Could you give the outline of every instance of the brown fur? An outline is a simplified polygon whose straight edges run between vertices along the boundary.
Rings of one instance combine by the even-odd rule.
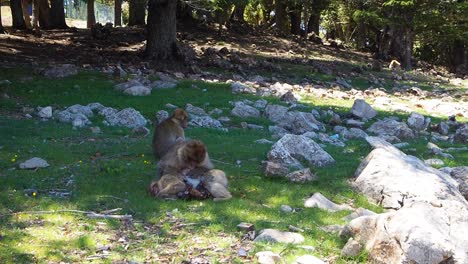
[[[188,113],[184,110],[179,108],[175,110],[171,117],[165,120],[156,126],[154,132],[152,144],[153,148],[153,152],[156,159],[160,159],[164,156],[174,143],[181,140],[185,140],[184,128],[186,128],[188,124]]]
[[[211,195],[214,201],[221,201],[230,199],[232,196],[228,189],[228,181],[226,175],[223,170],[215,169],[208,170],[200,168],[192,170],[188,173],[188,177],[193,178],[197,178],[201,179],[201,182]]]
[[[158,163],[159,173],[159,177],[166,174],[181,175],[185,175],[186,172],[196,168],[202,168],[208,170],[213,169],[214,167],[209,158],[206,147],[201,141],[195,140],[190,140],[186,141],[180,141],[175,143],[161,159]]]
[[[182,192],[186,189],[186,185],[180,177],[173,175],[167,174],[162,176],[160,180],[154,181],[150,184],[149,191],[151,195],[156,197],[168,199],[176,199],[178,194],[178,193]]]

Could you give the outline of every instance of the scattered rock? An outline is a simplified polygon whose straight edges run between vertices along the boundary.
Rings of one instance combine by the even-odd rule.
[[[339,85],[346,89],[352,89],[353,87],[348,83],[344,80],[340,78],[337,78],[335,82]]]
[[[99,111],[99,115],[104,116],[106,118],[108,118],[114,115],[118,112],[118,110],[111,107],[105,107],[100,110]]]
[[[143,85],[140,81],[133,79],[131,80],[129,80],[129,81],[117,84],[114,86],[114,90],[122,92],[131,87],[136,86],[143,86]]]
[[[50,106],[46,106],[48,107],[38,107],[38,111],[37,114],[39,117],[48,119],[52,117],[52,107]]]
[[[170,109],[174,109],[179,108],[177,106],[170,103],[168,103],[164,106]]]
[[[346,119],[346,125],[350,126],[351,127],[361,128],[363,127],[365,123],[364,122],[352,119],[348,119],[347,121]]]
[[[287,205],[281,205],[280,210],[281,212],[285,213],[289,213],[293,212],[293,208],[291,206]]]
[[[286,177],[289,181],[294,182],[303,183],[318,180],[318,177],[311,172],[309,168],[306,168],[304,169],[292,172],[286,175]]]
[[[127,72],[119,65],[117,65],[114,70],[113,72],[113,76],[117,77],[118,78],[125,78],[127,76]]]
[[[94,134],[99,134],[103,132],[101,130],[100,127],[97,127],[98,126],[94,127],[90,127],[91,132]]]
[[[256,89],[245,85],[239,82],[233,82],[231,85],[231,89],[233,94],[238,94],[243,93],[254,94],[256,93]]]
[[[377,214],[375,213],[374,212],[364,208],[358,208],[352,213],[344,218],[346,221],[350,221],[354,219],[363,216],[373,215]]]
[[[454,138],[455,141],[463,143],[468,143],[468,124],[464,124],[456,130]]]
[[[255,101],[254,105],[253,105],[254,107],[259,109],[263,109],[267,106],[268,102],[267,101],[263,99],[258,99],[260,100]]]
[[[389,118],[385,118],[382,120],[380,120],[371,125],[367,130],[367,131],[375,134],[381,136],[394,136],[400,139],[410,139],[415,138],[415,134],[405,123],[396,121],[396,120]]]
[[[251,124],[247,124],[247,128],[249,129],[258,130],[263,130],[264,128],[263,126],[259,125]]]
[[[454,180],[455,179],[459,184],[458,188],[460,192],[465,198],[468,202],[468,166],[459,166],[461,167],[457,167],[451,168],[450,174]]]
[[[407,123],[409,127],[416,130],[417,131],[421,131],[425,129],[425,120],[424,116],[418,113],[414,112],[413,111],[407,120]]]
[[[363,119],[370,119],[376,116],[377,112],[367,103],[362,99],[356,99],[351,109],[351,114],[352,114],[357,117]]]
[[[133,86],[124,90],[123,93],[128,95],[135,96],[143,96],[150,95],[152,90],[147,87],[139,85],[140,86]]]
[[[260,231],[259,235],[254,239],[254,242],[264,242],[281,243],[296,244],[300,244],[304,242],[304,238],[301,234],[290,232],[283,232],[278,230],[272,229],[265,229]]]
[[[437,130],[440,134],[444,135],[447,135],[449,132],[449,127],[447,123],[445,122],[439,122],[441,123],[437,126]]]
[[[223,127],[219,120],[214,119],[209,116],[192,116],[188,124],[193,127],[213,128],[222,129]]]
[[[362,249],[362,245],[358,242],[354,240],[352,239],[354,238],[350,238],[343,248],[341,252],[341,255],[345,257],[355,257],[359,255]]]
[[[150,134],[150,130],[147,128],[143,126],[139,126],[141,127],[137,127],[132,130],[133,135],[137,136],[144,137],[148,136]]]
[[[322,260],[312,255],[305,255],[298,257],[293,264],[326,264]]]
[[[278,123],[278,126],[282,127],[290,131],[294,134],[300,135],[306,132],[313,131],[325,131],[325,126],[321,122],[317,121],[312,113],[301,112],[297,111],[287,112]]]
[[[152,83],[152,87],[155,89],[171,89],[177,87],[177,82],[174,80],[164,81],[166,80],[159,80]]]
[[[270,264],[281,263],[281,259],[280,255],[270,251],[263,251],[255,254],[256,257],[259,264]]]
[[[266,106],[265,111],[265,116],[270,120],[275,123],[280,122],[288,111],[288,108],[284,106],[277,105],[273,105],[269,104],[271,105]]]
[[[209,113],[211,115],[219,115],[223,114],[223,110],[222,110],[218,108],[216,108],[212,109]]]
[[[286,134],[277,142],[273,145],[271,151],[267,154],[270,161],[276,162],[301,169],[304,168],[299,160],[304,160],[313,166],[322,167],[332,164],[336,161],[316,143],[311,139],[301,135],[296,135]]]
[[[320,193],[316,192],[318,193],[315,193],[309,198],[305,201],[304,206],[308,208],[312,208],[316,207],[330,212],[335,212],[343,210],[352,210],[352,209],[349,205],[343,204],[340,205],[333,202],[329,200],[324,196]]]
[[[41,74],[46,77],[51,78],[61,78],[69,76],[78,74],[78,68],[75,66],[71,64],[64,64],[60,65],[52,66],[42,71]]]
[[[45,160],[37,157],[34,157],[20,164],[19,167],[21,169],[29,169],[44,168],[50,166]]]
[[[265,176],[270,177],[283,177],[288,174],[288,167],[280,163],[278,163],[267,161],[263,161],[262,164],[262,172],[263,170]]]
[[[283,137],[285,135],[289,133],[287,130],[281,127],[277,126],[269,126],[268,129],[270,133],[279,137]]]
[[[157,124],[159,124],[168,118],[169,118],[169,113],[167,111],[163,110],[159,110],[156,114],[155,116]]]
[[[81,128],[86,126],[87,125],[91,124],[91,120],[90,122],[87,117],[81,114],[76,114],[74,118],[71,123],[74,128]]]
[[[266,139],[260,139],[255,141],[254,142],[254,143],[261,144],[274,144],[274,142]]]
[[[122,126],[130,128],[134,128],[144,126],[147,124],[147,120],[136,110],[132,108],[126,108],[112,115],[110,115],[106,116],[106,121],[112,126]]]
[[[291,90],[287,92],[280,97],[280,100],[284,102],[290,103],[290,104],[298,102],[298,98],[296,98],[296,97]]]
[[[442,160],[438,159],[428,159],[424,160],[424,162],[426,165],[433,166],[443,166],[444,164],[444,162]]]
[[[253,117],[256,118],[260,117],[260,111],[257,109],[249,105],[243,104],[236,104],[236,106],[232,109],[231,114],[235,116],[237,116],[243,118]]]
[[[93,109],[89,106],[84,106],[79,104],[75,104],[65,109],[65,111],[67,111],[73,114],[81,114],[89,118],[93,116]],[[95,108],[96,109],[101,106],[104,107],[101,105],[97,103],[94,104],[89,104]]]
[[[190,114],[200,116],[207,116],[207,114],[204,109],[203,109],[199,107],[194,106],[190,104],[186,104],[185,110]]]
[[[449,199],[459,201],[464,200],[457,188],[458,184],[444,173],[428,166],[424,162],[413,156],[407,155],[385,141],[381,139],[373,137],[369,137],[365,139],[375,148],[361,163],[355,173],[356,177],[354,184],[356,188],[367,196],[374,202],[386,208],[391,208],[398,209],[411,203],[418,201],[430,202]]]
[[[369,136],[362,130],[358,128],[351,128],[348,130],[344,130],[341,134],[343,138],[348,139],[365,138]]]
[[[329,226],[325,226],[321,227],[322,230],[329,233],[340,233],[343,229],[345,227],[338,225],[327,225]]]

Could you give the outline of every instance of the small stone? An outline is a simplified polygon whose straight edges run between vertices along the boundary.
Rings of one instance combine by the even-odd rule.
[[[254,130],[263,130],[264,128],[263,126],[259,125],[251,124],[247,124],[247,128]]]
[[[329,200],[324,196],[320,193],[316,192],[318,193],[313,194],[313,196],[309,198],[305,201],[304,206],[308,208],[317,207],[321,209],[326,210],[330,212],[334,212],[344,210],[353,210],[350,206],[345,204],[339,205]]]
[[[262,251],[255,254],[255,255],[257,258],[257,262],[260,264],[272,264],[279,263],[281,262],[281,258],[279,254],[269,251]]]
[[[326,264],[322,260],[312,255],[305,255],[298,257],[293,264]]]
[[[44,168],[50,166],[45,160],[37,157],[34,157],[20,164],[19,167],[21,169],[29,169]]]
[[[372,211],[368,210],[364,208],[359,208],[354,211],[356,212],[354,212],[349,215],[343,218],[347,221],[350,221],[356,218],[363,216],[375,215],[376,213]]]
[[[233,82],[231,85],[232,93],[234,94],[245,93],[254,94],[256,93],[256,89],[245,85],[239,82]]]
[[[274,144],[274,142],[266,139],[260,139],[255,141],[254,142],[254,143],[261,144]]]
[[[345,227],[338,225],[327,225],[329,226],[325,226],[321,227],[322,230],[329,233],[340,233],[343,229]]]
[[[177,106],[170,103],[168,103],[164,106],[170,109],[174,109],[179,108]]]
[[[262,164],[262,170],[265,176],[270,177],[282,177],[288,174],[288,167],[282,164],[268,161],[263,161]]]
[[[243,118],[252,117],[256,118],[260,117],[260,111],[257,109],[249,105],[243,104],[238,104],[232,109],[231,113],[232,115],[237,116]]]
[[[146,96],[151,94],[151,89],[148,89],[150,88],[143,86],[139,85],[137,86],[133,86],[124,90],[123,93],[128,95],[135,96]]]
[[[132,130],[133,135],[138,136],[145,137],[149,135],[150,134],[150,130],[147,128],[143,126],[139,126],[141,127],[137,127]]]
[[[341,252],[341,255],[345,257],[355,257],[359,255],[362,249],[362,245],[360,244],[352,238],[351,237],[343,248]]]
[[[468,143],[468,124],[464,124],[457,129],[455,133],[454,139],[456,142],[467,143]]]
[[[159,110],[156,114],[155,116],[157,124],[159,124],[168,118],[169,118],[169,113],[167,111],[163,110]]]
[[[186,104],[186,106],[185,108],[188,113],[199,116],[207,116],[207,114],[204,109],[203,109],[199,107],[194,106],[191,104]]]
[[[293,208],[291,206],[287,205],[281,205],[280,210],[281,212],[286,213],[291,213],[293,212]]]
[[[302,183],[313,181],[314,181],[318,180],[317,176],[312,173],[309,168],[306,168],[304,169],[292,172],[286,175],[286,178],[290,180],[288,181]]]
[[[433,166],[444,166],[444,162],[442,160],[438,159],[426,159],[428,160],[424,160],[424,162],[426,165]]]
[[[346,119],[346,125],[350,126],[351,127],[362,128],[364,126],[365,122],[360,121],[352,119],[348,119],[347,121]]]
[[[438,132],[443,135],[447,135],[449,132],[449,127],[447,123],[445,122],[441,122],[437,127]]]
[[[254,230],[254,224],[243,222],[242,222],[236,226],[239,228],[239,229],[249,231]]]
[[[230,122],[231,120],[230,118],[225,116],[222,116],[217,119],[217,120],[221,122],[226,123]]]
[[[38,111],[37,115],[42,118],[46,118],[48,119],[52,117],[52,107],[50,106],[46,106],[48,107],[42,107],[44,108],[38,107]]]
[[[156,81],[151,85],[155,88],[153,89],[171,89],[177,87],[177,82],[173,81],[165,81],[161,80],[160,81]]]
[[[418,113],[414,112],[412,112],[407,121],[408,126],[411,128],[416,130],[417,131],[422,131],[425,127],[425,120],[424,116]]]
[[[377,114],[377,112],[367,103],[364,100],[360,99],[356,99],[351,109],[351,113],[355,116],[362,119],[370,119],[376,116]]]
[[[258,99],[260,100],[255,101],[254,105],[253,105],[254,107],[259,109],[263,109],[267,106],[268,102],[267,101],[263,99]]]
[[[223,114],[223,111],[221,109],[217,108],[214,109],[209,112],[210,115],[219,115]]]
[[[101,131],[100,127],[96,127],[98,126],[94,127],[90,127],[91,132],[94,134],[100,134],[101,132]]]

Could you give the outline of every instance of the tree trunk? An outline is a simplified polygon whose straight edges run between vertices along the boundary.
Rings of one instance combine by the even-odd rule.
[[[122,26],[122,0],[115,0],[114,7],[114,25],[117,26]]]
[[[26,25],[24,20],[21,2],[21,0],[10,0],[10,5],[12,16],[13,28],[18,29],[26,29]]]
[[[308,32],[315,32],[315,33],[318,37],[319,33],[320,16],[320,12],[319,14],[312,14],[309,19],[308,24]]]
[[[27,8],[28,8],[28,4],[27,0],[21,0],[23,16],[24,17],[25,23],[27,29],[31,29],[32,28],[31,21]]]
[[[167,60],[173,60],[176,56],[177,45],[176,34],[176,17],[177,1],[171,0],[149,0],[148,7],[148,27],[147,25],[148,33],[147,40],[146,55],[154,59]]]
[[[466,66],[467,64],[467,56],[468,56],[466,47],[463,41],[461,40],[455,40],[451,46],[448,57],[449,59],[448,61],[450,69],[455,72],[460,66]]]
[[[362,50],[366,48],[366,27],[364,23],[362,22],[358,22],[355,38],[356,38],[356,42],[357,48],[358,50]]]
[[[194,9],[183,1],[182,0],[178,0],[177,6],[176,17],[178,21],[186,25],[191,26],[192,26],[199,22],[193,17],[192,13]]]
[[[38,16],[39,24],[42,29],[49,29],[53,26],[51,25],[50,12],[50,8],[47,0],[40,0],[36,1],[38,2],[39,15]]]
[[[93,27],[96,22],[95,16],[94,5],[94,0],[87,0],[87,28],[89,28]]]
[[[38,30],[38,22],[39,12],[38,1],[40,0],[33,0],[33,19],[32,23],[33,29]]]
[[[1,34],[5,33],[2,23],[1,8],[1,3],[0,6],[0,34]]]
[[[301,18],[302,6],[298,5],[293,8],[295,9],[289,12],[290,20],[290,33],[294,35],[300,35],[301,33]]]
[[[50,15],[51,21],[51,28],[58,29],[64,29],[68,28],[68,27],[65,20],[64,5],[64,0],[50,0],[51,4],[51,11]]]
[[[246,6],[245,4],[238,4],[236,5],[235,6],[234,11],[231,16],[230,20],[232,21],[245,22],[244,15],[244,13]]]
[[[288,34],[287,15],[286,10],[287,4],[286,6],[285,0],[276,0],[275,3],[275,16],[276,28],[278,32],[282,35],[286,35]]]
[[[146,4],[146,0],[129,0],[129,21],[128,25],[130,26],[141,25],[145,25],[145,17],[146,9],[145,11]],[[175,0],[171,0],[177,3],[177,1]]]

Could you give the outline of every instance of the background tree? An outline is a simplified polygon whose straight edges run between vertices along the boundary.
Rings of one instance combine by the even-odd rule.
[[[145,25],[145,21],[146,9],[147,1],[145,0],[129,0],[129,21],[128,25],[130,26],[141,25]],[[172,0],[177,3],[177,0]]]
[[[122,24],[122,0],[115,0],[114,3],[114,25],[117,26],[121,26]]]
[[[26,25],[24,20],[21,2],[21,0],[10,0],[10,5],[12,16],[13,28],[18,29],[26,29]]]
[[[283,35],[287,35],[289,31],[288,27],[287,16],[287,4],[286,0],[275,0],[275,18],[276,28],[279,34]]]
[[[95,17],[94,4],[94,0],[87,0],[87,28],[91,28],[96,22]]]
[[[177,1],[171,0],[149,0],[148,5],[148,23],[147,27],[148,31],[146,50],[146,55],[151,58],[161,60],[171,60],[176,58],[177,49],[176,30],[176,21]]]
[[[64,5],[64,0],[50,0],[51,6],[50,18],[51,22],[51,28],[58,29],[64,29],[68,28],[68,27],[65,20]]]
[[[37,0],[38,10],[39,13],[38,18],[39,24],[42,29],[51,29],[52,27],[50,16],[50,8],[47,0]]]
[[[28,5],[30,4],[28,0],[21,0],[23,16],[25,23],[27,29],[32,29],[31,21],[28,10]]]
[[[2,22],[1,9],[1,2],[0,5],[0,34],[1,34],[5,33]]]

